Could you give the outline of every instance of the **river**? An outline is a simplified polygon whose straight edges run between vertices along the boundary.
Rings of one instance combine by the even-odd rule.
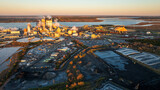
[[[103,22],[58,22],[62,25],[69,26],[69,27],[76,26],[78,27],[86,25],[102,25],[106,24],[117,25],[126,25],[124,26],[130,25],[137,24],[141,22],[146,22],[142,20],[128,19],[113,18],[98,18],[96,19],[103,20]],[[22,28],[23,29],[27,27],[27,23],[29,22],[17,23],[18,22],[14,23],[0,23],[0,28],[3,28],[1,27],[6,28],[16,28],[14,27],[18,28]],[[36,26],[36,22],[31,22],[32,27],[35,27]]]

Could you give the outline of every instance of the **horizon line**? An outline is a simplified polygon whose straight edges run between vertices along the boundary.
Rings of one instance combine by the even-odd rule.
[[[48,14],[40,15],[36,14],[38,15],[25,15],[21,14],[23,15],[0,15],[1,16],[127,16],[131,17],[136,16],[156,16],[156,17],[160,16],[160,15],[71,15],[73,14],[69,15],[52,15]]]

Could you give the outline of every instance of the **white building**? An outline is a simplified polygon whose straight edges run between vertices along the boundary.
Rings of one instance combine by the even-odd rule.
[[[64,48],[60,48],[57,50],[63,51],[64,51],[64,52],[69,50],[69,48],[67,47],[62,47]]]
[[[50,55],[53,57],[54,55],[55,57],[60,53],[56,52],[54,52]]]
[[[29,22],[27,25],[27,32],[30,33],[31,31],[31,24]]]
[[[44,40],[42,41],[49,41],[56,40],[54,38],[50,37],[46,37],[42,39]]]

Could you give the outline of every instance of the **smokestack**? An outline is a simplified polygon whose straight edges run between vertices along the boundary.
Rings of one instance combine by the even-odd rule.
[[[51,16],[49,15],[46,17],[49,19],[51,19]]]

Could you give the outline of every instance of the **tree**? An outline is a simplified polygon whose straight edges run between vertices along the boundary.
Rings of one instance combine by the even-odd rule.
[[[81,71],[79,70],[75,71],[78,73]]]
[[[75,69],[76,67],[74,64],[73,68]]]
[[[66,85],[66,89],[67,88],[70,86]]]
[[[86,55],[87,54],[83,54],[82,57],[85,57]]]
[[[83,62],[81,61],[77,62],[80,64]]]
[[[74,74],[70,73],[67,75],[70,76]]]
[[[76,59],[79,57],[77,55],[73,57]]]
[[[83,86],[84,84],[84,82],[82,81],[80,82],[78,82],[79,87],[80,86]]]
[[[77,76],[77,80],[79,80],[83,78],[83,76],[84,75],[80,74]]]
[[[72,88],[76,86],[77,85],[74,81],[74,83],[70,85],[70,88]]]
[[[68,64],[72,65],[73,63],[73,61],[72,61]]]
[[[67,73],[71,72],[69,71],[71,70],[67,70]]]

